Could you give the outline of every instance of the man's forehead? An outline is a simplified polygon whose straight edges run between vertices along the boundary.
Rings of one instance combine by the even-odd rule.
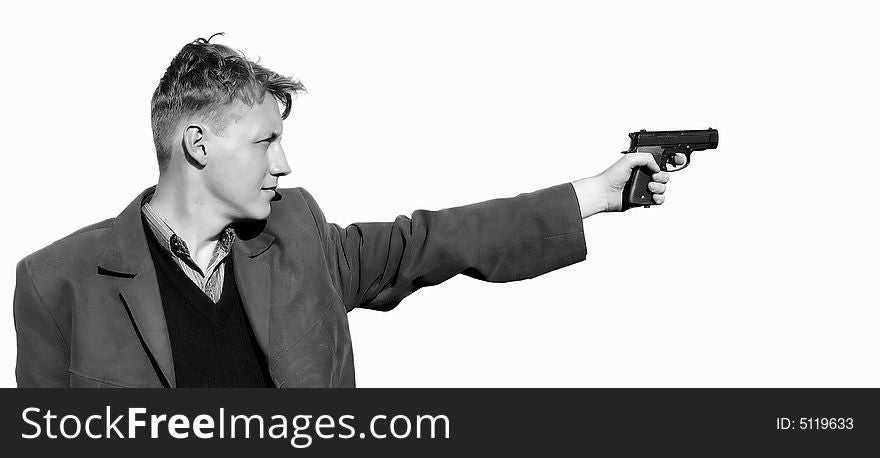
[[[262,102],[249,106],[241,101],[237,100],[232,103],[227,107],[230,124],[235,124],[240,128],[252,134],[273,133],[280,135],[283,128],[283,124],[281,118],[277,100],[269,94],[266,94]]]

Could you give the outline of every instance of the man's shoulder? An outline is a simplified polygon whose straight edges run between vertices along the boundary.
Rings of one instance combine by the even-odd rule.
[[[298,234],[314,233],[315,229],[320,234],[325,223],[324,216],[314,199],[308,191],[300,186],[294,188],[280,188],[276,190],[281,196],[280,200],[273,202],[273,207],[268,220],[268,230],[277,235],[293,235],[298,233],[292,229],[299,227],[307,231]]]
[[[294,205],[305,200],[307,196],[311,197],[309,193],[302,187],[296,187],[292,188],[278,188],[277,192],[283,197],[273,204],[278,205],[285,206],[288,205]]]
[[[105,220],[83,227],[56,241],[32,253],[21,260],[19,264],[26,266],[29,271],[36,269],[42,270],[76,269],[86,265],[96,265],[106,247],[109,234],[116,218],[110,218]]]
[[[276,191],[281,195],[281,199],[273,203],[273,208],[269,218],[271,225],[273,218],[297,218],[317,212],[319,209],[314,199],[308,191],[300,186],[293,188],[280,188]]]

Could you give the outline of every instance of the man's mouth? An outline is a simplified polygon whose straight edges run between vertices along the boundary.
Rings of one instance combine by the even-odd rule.
[[[277,201],[281,199],[281,195],[277,191],[277,184],[276,186],[266,187],[261,188],[262,190],[271,191],[273,192],[273,196],[271,200],[272,202]]]

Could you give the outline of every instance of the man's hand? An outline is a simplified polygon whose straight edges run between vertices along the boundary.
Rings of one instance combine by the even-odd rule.
[[[623,207],[623,189],[630,177],[634,167],[646,166],[654,172],[648,188],[653,194],[653,198],[656,204],[662,204],[665,199],[664,194],[669,177],[668,173],[662,171],[650,153],[632,153],[624,155],[601,174],[591,177],[572,182],[580,205],[582,219],[603,211],[621,211]],[[677,165],[684,164],[684,157],[676,156],[675,161]]]

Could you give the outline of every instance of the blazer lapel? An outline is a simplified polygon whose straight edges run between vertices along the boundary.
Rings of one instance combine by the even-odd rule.
[[[166,386],[175,387],[175,375],[169,336],[155,269],[149,251],[141,217],[141,207],[146,198],[154,192],[155,187],[151,187],[143,192],[131,202],[115,220],[110,235],[108,244],[100,261],[98,273],[119,278],[124,282],[119,288],[119,293],[127,309],[138,334],[148,350],[151,360],[158,368]]]
[[[268,256],[264,254],[274,240],[274,236],[261,231],[260,235],[248,240],[238,240],[233,247],[233,262],[236,281],[248,319],[260,346],[270,363],[273,357],[270,346],[269,329],[271,298],[271,285],[272,281]]]
[[[158,284],[155,268],[152,264],[152,259],[145,259],[144,268],[124,286],[119,290],[122,296],[140,336],[152,355],[152,359],[162,372],[167,386],[176,387],[175,375],[170,342],[165,315]]]

